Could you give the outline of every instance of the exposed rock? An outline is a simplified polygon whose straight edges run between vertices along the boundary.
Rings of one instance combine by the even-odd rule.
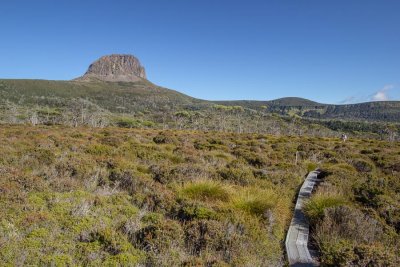
[[[104,56],[99,59],[90,65],[87,71],[83,76],[76,79],[77,80],[84,81],[96,79],[107,81],[116,82],[120,81],[127,82],[133,82],[137,81],[141,79],[146,79],[146,75],[144,67],[142,66],[137,58],[131,55],[124,55],[114,54],[112,55]]]

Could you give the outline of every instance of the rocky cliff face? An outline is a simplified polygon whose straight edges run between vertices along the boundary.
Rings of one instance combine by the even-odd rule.
[[[137,58],[131,55],[123,55],[115,54],[102,57],[90,65],[86,73],[81,77],[77,79],[83,81],[88,80],[99,79],[105,81],[117,82],[118,81],[129,82],[133,82],[137,81],[141,79],[146,79],[146,75],[144,67],[142,66]]]

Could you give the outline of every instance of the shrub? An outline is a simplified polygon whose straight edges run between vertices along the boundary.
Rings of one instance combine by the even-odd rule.
[[[318,167],[317,163],[313,162],[307,162],[306,164],[307,172],[311,172],[317,169],[317,165]]]
[[[59,254],[60,255],[55,255],[50,257],[47,259],[45,260],[49,263],[51,263],[49,265],[57,267],[72,266],[73,266],[73,260],[71,256],[67,255]]]
[[[105,136],[107,137],[103,137],[100,141],[102,144],[114,147],[116,147],[120,146],[122,142],[121,141],[118,137],[110,136]]]
[[[200,219],[198,220],[207,219],[214,219],[217,217],[217,213],[211,209],[196,204],[194,205],[186,205],[181,208],[178,213],[178,217],[182,220],[187,220]]]
[[[157,144],[173,144],[177,142],[176,138],[175,138],[170,134],[168,134],[164,132],[161,132],[153,138],[153,141]]]
[[[379,244],[365,245],[358,245],[354,247],[355,258],[353,261],[355,266],[400,266],[400,259],[393,250],[378,243]]]
[[[190,252],[196,255],[200,255],[201,252],[210,251],[216,251],[221,249],[224,245],[224,233],[223,224],[220,222],[212,220],[208,221],[203,220],[199,221],[194,221],[189,223],[185,226],[186,238],[186,243]]]
[[[110,256],[106,258],[102,264],[104,266],[141,266],[140,264],[144,262],[144,258],[143,255],[137,255],[130,253],[121,253],[119,254]],[[61,265],[64,266],[66,265]]]
[[[344,238],[359,243],[374,243],[382,238],[383,230],[377,220],[359,210],[358,209],[346,206],[338,206],[334,207],[328,208],[324,210],[324,218],[316,225],[317,239],[320,243],[324,243],[332,241],[332,235],[338,238]]]
[[[160,223],[163,219],[163,215],[159,213],[153,212],[149,212],[142,217],[141,221],[146,224],[155,224]]]
[[[219,149],[217,144],[212,144],[208,142],[199,140],[196,140],[194,143],[194,148],[198,150],[208,150],[210,151]]]
[[[353,188],[354,193],[356,201],[357,201],[365,205],[377,208],[379,206],[380,202],[380,196],[384,194],[385,193],[382,187],[378,183],[376,179],[368,179],[368,180]]]
[[[392,165],[391,167],[393,171],[400,172],[400,162],[398,162],[393,164]]]
[[[119,127],[126,128],[136,128],[140,126],[140,121],[136,120],[137,119],[127,118],[121,118],[116,121],[116,125]]]
[[[36,149],[32,152],[31,156],[35,158],[39,161],[40,164],[49,165],[53,163],[54,161],[55,156],[53,152],[47,149],[43,149],[39,148],[40,149]]]
[[[325,266],[351,265],[352,266],[398,266],[399,262],[398,258],[396,259],[395,253],[392,248],[383,246],[378,241],[382,240],[383,232],[377,221],[369,216],[354,208],[350,208],[345,206],[326,209],[324,218],[322,222],[316,225],[316,241],[321,253],[321,263]]]
[[[179,246],[183,241],[183,237],[184,233],[182,227],[178,222],[171,220],[164,220],[151,224],[132,234],[130,238],[132,243],[137,247],[156,252],[165,251],[169,250],[172,243],[177,243]]]
[[[171,171],[172,171],[170,167],[166,165],[151,165],[149,169],[152,175],[152,178],[156,181],[162,184],[166,184],[173,180],[174,177],[171,175]]]
[[[373,154],[373,151],[369,149],[362,149],[361,151],[360,149],[360,154]]]
[[[233,154],[239,158],[243,158],[247,163],[255,167],[260,168],[268,165],[268,161],[267,160],[264,156],[257,153],[251,152],[248,150],[242,149],[238,149],[234,151]]]
[[[106,155],[110,153],[111,151],[110,147],[105,145],[99,144],[95,144],[97,145],[92,145],[88,147],[87,146],[86,152],[93,155],[98,155],[98,156],[102,155]]]
[[[371,172],[373,169],[373,165],[368,162],[364,160],[355,160],[352,164],[358,172]]]
[[[142,121],[141,123],[144,127],[151,128],[155,127],[157,125],[152,121],[144,120],[146,121]]]
[[[349,241],[345,240],[341,240],[337,241],[333,241],[328,243],[324,243],[324,245],[320,248],[322,252],[321,259],[321,263],[325,266],[348,266],[349,264],[354,258],[353,246]]]
[[[218,173],[221,177],[224,180],[231,181],[236,184],[241,185],[247,185],[252,181],[254,180],[254,175],[251,169],[247,166],[239,164],[235,164],[233,165],[231,164],[226,167],[218,171]]]

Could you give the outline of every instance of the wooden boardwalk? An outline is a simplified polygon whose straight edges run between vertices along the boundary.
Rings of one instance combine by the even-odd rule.
[[[315,259],[310,251],[308,247],[309,227],[308,221],[302,209],[306,201],[310,198],[313,188],[315,184],[318,180],[319,171],[314,171],[309,173],[302,186],[299,192],[294,212],[294,215],[289,228],[287,235],[285,244],[286,248],[287,255],[290,266],[319,266],[319,263]]]

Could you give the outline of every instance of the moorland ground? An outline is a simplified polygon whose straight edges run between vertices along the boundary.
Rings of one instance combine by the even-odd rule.
[[[63,266],[67,265],[110,266],[120,265],[191,266],[278,266],[284,264],[284,240],[297,191],[306,173],[318,167],[323,170],[323,180],[305,208],[311,224],[312,240],[321,253],[321,263],[326,266],[343,265],[399,266],[400,196],[400,144],[396,142],[352,138],[346,142],[333,138],[177,130],[129,129],[113,127],[103,128],[51,126],[0,125],[0,266],[29,265],[44,265]]]

